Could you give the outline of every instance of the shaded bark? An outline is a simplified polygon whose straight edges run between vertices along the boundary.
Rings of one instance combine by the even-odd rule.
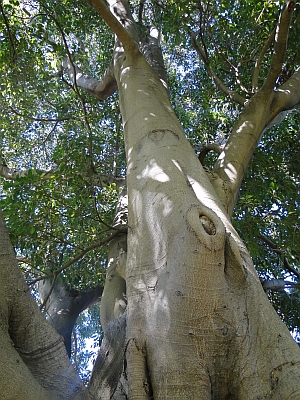
[[[249,392],[253,398],[296,399],[300,394],[300,385],[296,377],[300,370],[300,354],[297,346],[273,309],[263,291],[247,251],[230,223],[228,216],[189,144],[172,110],[162,85],[141,56],[132,58],[127,55],[119,65],[118,81],[125,134],[128,169],[127,180],[129,200],[128,231],[128,250],[126,270],[127,305],[127,339],[126,356],[129,385],[129,398],[134,399],[150,399],[152,391],[155,398],[176,398],[181,399],[185,397],[215,399],[226,398],[249,400]]]
[[[114,319],[108,323],[103,341],[101,345],[100,351],[93,369],[93,373],[89,385],[89,389],[97,399],[111,399],[126,398],[128,391],[126,380],[126,378],[121,381],[121,377],[125,367],[124,363],[125,361],[124,357],[126,344],[125,340],[126,336],[126,314],[122,314],[119,318]]]
[[[186,398],[247,400],[252,399],[295,400],[300,397],[300,356],[299,349],[267,300],[247,250],[229,220],[244,172],[262,131],[269,123],[272,108],[273,84],[280,60],[276,59],[265,87],[245,109],[219,159],[215,169],[221,179],[210,180],[185,137],[183,130],[173,111],[166,91],[160,78],[139,50],[135,26],[125,1],[108,1],[111,11],[102,0],[91,0],[93,5],[117,35],[118,41],[114,54],[113,74],[118,86],[123,121],[128,172],[128,240],[125,235],[117,235],[109,248],[109,263],[101,310],[105,337],[93,374],[89,389],[96,397],[111,398],[150,399]],[[7,303],[4,294],[2,313],[4,326],[32,374],[40,383],[35,386],[37,391],[43,386],[47,388],[46,399],[51,388],[48,375],[54,374],[50,360],[47,373],[43,371],[44,364],[33,362],[36,346],[27,330],[31,322],[22,308],[25,301],[14,303],[12,299]],[[62,344],[53,340],[49,348],[52,355]],[[43,325],[35,324],[40,342],[40,328],[51,334]],[[60,368],[56,373],[57,385],[62,372]],[[65,389],[53,396],[62,397]],[[283,45],[279,39],[279,52]]]
[[[80,313],[91,305],[100,301],[103,290],[102,286],[80,291],[70,289],[66,284],[59,280],[56,281],[51,291],[52,282],[49,279],[38,283],[38,290],[43,304],[46,299],[45,308],[47,312],[47,320],[63,338],[69,359],[71,355],[71,337],[74,326]]]

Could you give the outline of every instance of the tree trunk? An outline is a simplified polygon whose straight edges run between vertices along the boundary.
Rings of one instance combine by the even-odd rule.
[[[300,385],[298,377],[300,372],[300,355],[298,347],[268,301],[257,276],[248,253],[231,224],[224,208],[185,136],[171,106],[165,89],[142,55],[116,54],[115,75],[118,85],[124,130],[128,170],[127,175],[128,199],[128,250],[126,270],[127,304],[126,365],[130,399],[170,398],[233,399],[241,400],[258,399],[300,399]]]

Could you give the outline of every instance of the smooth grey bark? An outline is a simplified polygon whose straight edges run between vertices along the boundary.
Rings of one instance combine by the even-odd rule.
[[[300,395],[299,375],[300,371],[300,353],[298,347],[268,301],[246,248],[233,228],[230,219],[237,182],[241,181],[248,158],[262,131],[269,124],[268,116],[262,114],[271,103],[266,92],[274,90],[272,85],[278,66],[276,62],[263,93],[257,94],[258,105],[249,103],[239,122],[242,131],[236,130],[244,142],[233,137],[220,156],[217,171],[220,178],[212,184],[186,139],[159,78],[136,47],[136,36],[131,37],[127,27],[132,19],[123,13],[118,26],[118,3],[110,2],[112,15],[111,20],[103,1],[91,1],[98,4],[100,14],[114,31],[124,46],[124,54],[120,48],[114,54],[114,73],[118,86],[123,123],[127,161],[128,213],[128,244],[126,268],[127,320],[124,369],[128,380],[130,399],[168,399],[197,398],[214,400],[228,398],[237,400],[262,399],[298,399]],[[227,198],[225,181],[229,174],[234,192]],[[239,155],[241,168],[234,163],[234,154]],[[281,47],[284,40],[279,39],[277,49]],[[287,17],[282,25],[286,29]]]
[[[296,377],[300,370],[300,353],[297,346],[269,303],[262,289],[249,255],[231,224],[225,211],[192,149],[187,142],[160,83],[141,55],[119,59],[117,80],[119,88],[126,144],[128,167],[127,179],[129,200],[128,223],[128,250],[126,270],[127,306],[127,337],[126,356],[130,399],[150,399],[152,392],[155,398],[192,398],[215,399],[228,398],[246,400],[250,398],[297,399],[300,395],[300,384]]]
[[[80,313],[91,305],[99,301],[100,301],[103,290],[102,286],[80,291],[71,289],[63,282],[58,278],[53,287],[50,279],[38,282],[38,289],[42,303],[47,299],[45,306],[47,313],[47,320],[63,338],[69,359],[71,355],[71,337],[74,326]]]

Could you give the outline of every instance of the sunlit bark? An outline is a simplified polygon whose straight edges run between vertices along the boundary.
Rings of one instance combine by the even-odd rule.
[[[232,199],[224,201],[222,181],[217,194],[187,140],[173,111],[166,92],[158,77],[141,54],[118,48],[115,52],[114,74],[118,85],[123,123],[127,161],[128,213],[128,244],[126,270],[127,320],[124,369],[128,384],[130,399],[171,398],[235,399],[244,400],[261,398],[284,399],[297,399],[300,394],[300,385],[297,378],[300,370],[300,354],[297,346],[269,303],[254,269],[250,256],[229,221],[233,206]],[[257,96],[258,105],[249,104],[240,119],[235,134],[245,133],[249,149],[244,149],[245,144],[235,138],[227,144],[233,157],[240,158],[240,170],[232,169],[231,160],[220,166],[226,174],[235,174],[236,191],[246,166],[245,160],[254,150],[260,134],[267,124],[263,104],[270,105],[271,99]]]

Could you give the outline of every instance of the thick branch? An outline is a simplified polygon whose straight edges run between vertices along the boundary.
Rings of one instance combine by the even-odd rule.
[[[83,90],[87,92],[95,97],[100,100],[104,100],[113,94],[117,90],[117,86],[116,81],[114,77],[112,63],[109,66],[104,73],[100,81],[90,77],[87,75],[66,56],[62,64],[63,69],[65,70],[73,84],[75,84]]]
[[[214,171],[225,183],[226,191],[221,195],[219,188],[216,188],[227,211],[231,215],[236,202],[237,196],[247,167],[253,155],[253,153],[265,129],[273,125],[278,124],[283,120],[286,114],[282,109],[285,108],[281,106],[273,107],[273,102],[277,95],[267,95],[262,91],[258,91],[244,108],[233,128],[228,140],[214,167]],[[299,93],[296,94],[296,81],[299,88],[299,82],[295,78],[294,96],[294,100],[299,97]],[[219,185],[219,181],[215,181],[214,185]],[[300,75],[297,79],[300,80]]]
[[[276,40],[273,59],[272,60],[269,73],[261,90],[256,93],[244,108],[232,131],[224,149],[217,161],[214,167],[214,172],[217,173],[226,184],[226,193],[224,192],[222,200],[231,216],[236,200],[245,172],[250,160],[264,130],[274,119],[281,110],[278,106],[276,112],[273,104],[276,93],[274,90],[275,84],[282,67],[282,63],[284,59],[290,20],[294,6],[294,2],[285,2],[284,6],[280,15],[276,36]],[[297,87],[298,76],[295,77],[293,82]],[[295,101],[299,95],[294,94]],[[282,87],[277,91],[282,93]]]
[[[128,8],[127,2],[118,0],[119,1],[108,1],[109,8],[104,0],[87,0],[99,14],[115,34],[124,47],[125,52],[134,53],[138,51],[138,42],[135,28],[134,23]]]
[[[280,15],[275,37],[274,53],[268,75],[266,79],[262,88],[263,91],[272,92],[282,68],[282,66],[286,52],[287,43],[289,28],[295,5],[295,1],[285,1]]]
[[[101,345],[100,351],[97,358],[89,384],[89,391],[94,394],[96,399],[129,398],[124,393],[124,385],[122,388],[122,396],[118,397],[114,397],[118,383],[122,373],[126,367],[124,367],[124,357],[126,349],[126,313],[119,318],[111,321],[105,335]]]
[[[3,216],[0,211],[0,261],[1,281],[6,283],[1,285],[1,311],[0,319],[1,327],[0,331],[1,337],[1,354],[6,366],[5,374],[1,373],[1,396],[5,393],[10,393],[10,398],[19,399],[51,399],[80,400],[87,399],[86,391],[73,367],[70,363],[61,339],[51,326],[46,322],[40,313],[35,301],[30,294],[16,262],[14,250],[11,245],[8,233],[5,227]],[[25,394],[19,392],[21,387]],[[16,367],[19,372],[16,375]]]
[[[56,169],[45,172],[42,172],[32,169],[33,170],[17,171],[6,166],[7,165],[0,164],[0,176],[6,179],[10,180],[14,180],[18,178],[24,177],[30,173],[33,175],[37,175],[41,173],[41,177],[40,175],[41,180],[45,180],[51,178],[54,174]]]
[[[235,206],[236,200],[246,169],[250,161],[254,151],[259,141],[261,134],[267,125],[268,113],[272,97],[265,95],[261,90],[255,94],[244,108],[233,128],[223,151],[218,158],[214,166],[214,170],[226,184],[226,191],[221,199],[230,217]]]
[[[167,80],[167,74],[165,69],[162,51],[160,47],[159,36],[158,32],[156,32],[157,38],[152,34],[147,35],[146,42],[140,43],[140,49],[145,58],[148,63],[157,74],[161,82],[166,89],[169,96],[169,92]]]
[[[273,120],[280,112],[290,110],[300,103],[300,66],[293,75],[282,85],[275,91],[273,100],[271,104],[270,108],[269,121]]]
[[[51,283],[49,279],[44,281],[40,281],[38,285],[38,289],[42,303],[46,305],[46,309],[48,316],[47,318],[50,323],[63,338],[69,358],[71,354],[71,335],[76,321],[80,313],[88,307],[100,300],[103,291],[103,287],[99,286],[80,291],[70,289],[63,281],[57,280]]]

